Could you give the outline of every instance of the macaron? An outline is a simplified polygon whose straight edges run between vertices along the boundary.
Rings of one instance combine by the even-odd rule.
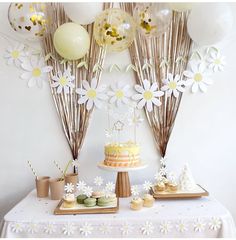
[[[99,198],[104,197],[104,192],[99,191],[95,191],[92,193],[92,197],[95,198]]]
[[[115,205],[117,204],[117,198],[115,193],[112,193],[108,195],[108,197],[110,200],[110,204]]]
[[[92,207],[96,206],[96,199],[94,198],[86,198],[84,201],[84,205],[87,207]]]
[[[77,203],[80,204],[84,204],[84,200],[88,197],[84,194],[80,194],[82,195],[78,195],[77,198]]]
[[[102,197],[98,199],[98,201],[97,205],[103,207],[111,205],[111,199],[106,197]]]

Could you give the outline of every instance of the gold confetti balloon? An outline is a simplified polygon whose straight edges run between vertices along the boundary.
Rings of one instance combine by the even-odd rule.
[[[126,49],[130,46],[133,41],[135,37],[136,28],[135,23],[131,15],[120,9],[112,8],[113,9],[108,9],[104,11],[95,19],[94,28],[94,36],[96,41],[99,45],[104,47],[106,46],[109,51],[114,51],[118,52],[122,51]]]
[[[148,37],[157,37],[161,36],[164,32],[166,32],[168,28],[170,25],[172,15],[172,11],[169,7],[168,3],[138,3],[135,8],[133,15],[138,27],[138,30],[143,36]]]
[[[43,36],[46,29],[46,26],[49,22],[46,17],[46,4],[44,3],[26,3],[20,2],[22,3],[11,3],[8,10],[8,19],[11,26],[14,30],[22,35],[28,40],[34,40],[39,38]]]

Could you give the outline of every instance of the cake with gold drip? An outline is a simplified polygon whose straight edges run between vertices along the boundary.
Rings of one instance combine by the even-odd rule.
[[[130,142],[120,143],[111,143],[105,146],[105,157],[104,164],[108,166],[115,167],[136,167],[140,165],[140,146],[133,142],[128,141]]]

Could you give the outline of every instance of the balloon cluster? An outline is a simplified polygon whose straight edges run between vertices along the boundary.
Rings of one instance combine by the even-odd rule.
[[[90,37],[87,31],[82,25],[86,25],[94,23],[94,37],[98,45],[106,48],[111,51],[122,51],[128,48],[132,43],[135,37],[136,29],[143,36],[148,38],[161,36],[170,26],[173,11],[178,12],[190,11],[187,23],[188,32],[193,41],[200,45],[205,45],[214,44],[222,40],[232,29],[233,17],[230,7],[225,3],[197,3],[137,3],[132,16],[120,9],[112,8],[102,11],[103,7],[103,3],[99,2],[89,3],[85,2],[81,3],[74,3],[62,3],[67,16],[72,22],[66,23],[58,27],[54,34],[53,40],[54,46],[59,55],[68,60],[76,60],[85,56],[90,46]],[[8,12],[8,19],[13,29],[21,34],[26,38],[31,40],[41,38],[44,34],[46,29],[50,23],[50,20],[46,13],[46,3],[11,3]]]

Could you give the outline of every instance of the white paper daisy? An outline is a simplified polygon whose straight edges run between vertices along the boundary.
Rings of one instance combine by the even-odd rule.
[[[91,224],[87,223],[84,224],[84,225],[79,228],[80,233],[85,236],[87,237],[88,235],[92,234],[92,232],[93,228]]]
[[[220,52],[213,51],[210,53],[210,57],[207,60],[208,64],[209,62],[208,68],[212,69],[215,72],[219,71],[223,71],[226,64],[225,59],[226,58],[219,53]]]
[[[77,184],[77,190],[79,191],[83,191],[86,186],[86,183],[83,181],[79,181]]]
[[[105,191],[108,192],[113,192],[115,189],[115,184],[112,182],[108,182],[105,186]]]
[[[122,234],[122,235],[126,235],[130,234],[133,230],[133,228],[129,223],[125,222],[120,229]]]
[[[182,220],[180,221],[176,224],[176,229],[177,231],[182,233],[188,231],[188,225]]]
[[[160,232],[164,234],[166,234],[170,232],[171,232],[172,226],[170,222],[169,221],[165,221],[161,223],[160,226]]]
[[[136,113],[134,114],[128,118],[128,124],[131,126],[137,126],[137,127],[145,120],[140,116],[142,115],[140,115]]]
[[[161,89],[161,90],[166,92],[167,96],[168,97],[169,97],[173,94],[175,98],[178,98],[180,92],[184,93],[183,92],[185,91],[184,86],[183,88],[185,82],[181,79],[179,74],[177,74],[174,76],[170,73],[167,74],[167,79],[164,79],[163,82],[165,84]]]
[[[112,227],[110,224],[111,223],[105,223],[101,224],[101,226],[99,227],[99,231],[103,234],[107,234],[111,233]]]
[[[19,233],[23,232],[24,227],[23,224],[19,223],[15,222],[17,223],[12,223],[10,226],[11,231],[15,233]]]
[[[194,231],[196,232],[200,232],[204,231],[205,227],[206,224],[200,219],[197,219],[194,223]]]
[[[147,109],[149,112],[153,111],[153,104],[157,106],[161,106],[161,102],[158,98],[164,95],[164,92],[160,91],[158,91],[158,86],[156,82],[151,85],[149,81],[148,80],[144,80],[143,83],[143,87],[139,85],[135,85],[135,90],[139,93],[132,96],[132,100],[139,101],[136,108],[141,109],[146,105]]]
[[[214,230],[212,231],[216,231],[220,229],[222,224],[222,220],[221,222],[220,218],[216,217],[214,217],[210,220],[209,225],[209,229]]]
[[[20,67],[21,64],[24,60],[26,56],[25,50],[24,52],[25,46],[23,44],[19,43],[18,43],[13,46],[11,46],[7,47],[6,52],[4,56],[7,60],[7,64],[9,65],[13,65],[13,64],[18,67]]]
[[[129,102],[129,98],[131,95],[129,91],[130,87],[129,85],[125,85],[121,82],[117,82],[117,84],[113,84],[109,87],[111,87],[111,90],[107,92],[108,96],[110,96],[109,102],[112,104],[115,103],[118,108],[119,106],[119,108],[123,105],[127,105]]]
[[[138,185],[134,185],[132,186],[131,187],[131,192],[132,196],[137,197],[138,196],[140,192],[139,187]]]
[[[149,191],[153,185],[150,181],[145,181],[143,185],[143,189],[146,191]]]
[[[105,85],[97,86],[98,85],[96,77],[91,80],[91,87],[88,81],[84,80],[83,80],[82,84],[83,88],[80,88],[76,89],[76,93],[80,95],[82,95],[81,96],[78,101],[78,104],[85,104],[86,102],[86,108],[88,111],[92,109],[94,105],[98,108],[101,108],[102,106],[102,100],[107,100],[107,95],[103,93],[106,87]]]
[[[146,221],[142,227],[141,226],[141,231],[143,235],[148,235],[152,234],[154,230],[154,226],[152,222]]]
[[[104,181],[102,177],[98,176],[96,178],[95,176],[94,183],[96,186],[101,186],[102,185]]]
[[[191,66],[191,70],[184,71],[183,73],[185,77],[187,77],[185,84],[187,86],[191,85],[191,89],[193,93],[196,93],[199,89],[203,92],[206,92],[207,90],[207,86],[212,84],[214,82],[209,78],[209,74],[206,71],[205,65],[202,63],[201,63],[197,66],[192,64]]]
[[[93,190],[92,187],[88,186],[86,186],[85,188],[84,186],[83,193],[84,194],[88,197],[91,197],[92,195]]]
[[[30,223],[27,228],[27,232],[33,234],[38,232],[38,224],[34,223]]]
[[[66,69],[63,73],[60,71],[58,71],[56,75],[52,76],[52,81],[53,79],[54,83],[52,83],[52,87],[55,88],[57,88],[57,93],[62,93],[63,90],[67,95],[70,91],[71,88],[72,90],[75,86],[73,82],[74,82],[75,78],[75,76],[71,75],[71,71],[70,69]]]
[[[75,187],[72,183],[67,183],[64,188],[67,193],[72,193],[74,191]]]
[[[43,57],[30,56],[32,57],[24,61],[21,65],[21,66],[25,71],[21,76],[22,79],[27,80],[28,80],[28,86],[31,87],[35,86],[36,85],[40,88],[42,88],[43,84],[43,80],[46,81],[47,81],[48,77],[48,73],[52,70],[52,67],[51,66],[47,66],[46,67],[45,62]]]
[[[44,227],[44,231],[45,233],[50,235],[51,234],[55,233],[56,232],[56,228],[54,223],[49,223]]]
[[[70,236],[74,234],[76,228],[74,224],[72,223],[68,223],[66,224],[62,227],[62,231],[64,235]]]

